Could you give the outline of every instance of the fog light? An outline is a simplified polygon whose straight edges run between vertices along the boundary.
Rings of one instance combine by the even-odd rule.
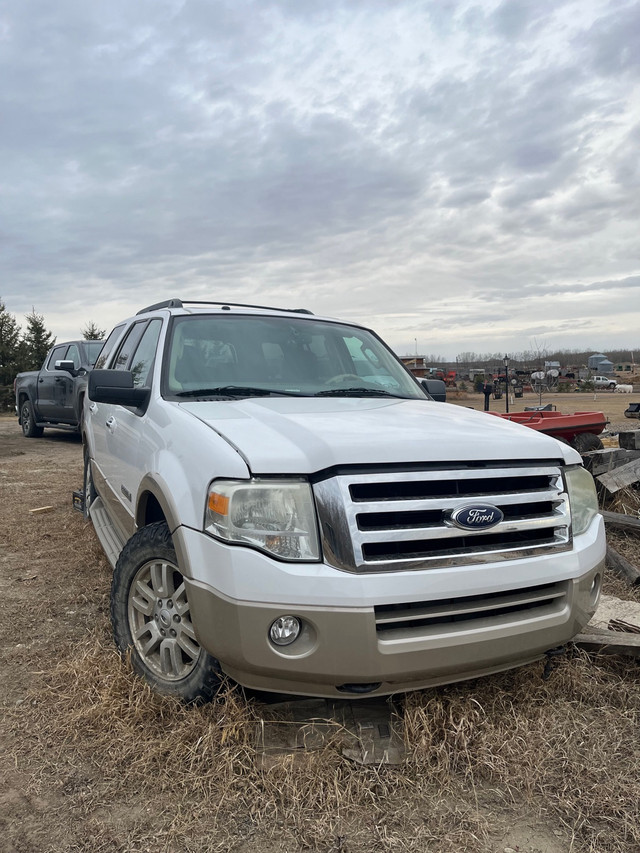
[[[300,633],[301,628],[300,621],[294,616],[287,615],[277,618],[271,625],[269,631],[269,635],[272,642],[276,645],[283,646],[291,644],[296,640]]]

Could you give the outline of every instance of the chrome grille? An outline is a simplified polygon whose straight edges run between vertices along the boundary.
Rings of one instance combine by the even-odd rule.
[[[536,554],[568,550],[571,546],[570,511],[560,465],[542,462],[529,465],[520,463],[498,465],[438,466],[424,470],[340,472],[314,484],[322,534],[325,560],[336,567],[347,571],[374,572],[475,564],[492,561],[523,558]],[[487,530],[462,531],[449,522],[450,513],[469,503],[487,503],[503,512],[502,522]]]

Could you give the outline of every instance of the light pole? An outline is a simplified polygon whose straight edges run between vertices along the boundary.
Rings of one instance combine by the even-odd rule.
[[[505,354],[503,359],[503,363],[505,370],[505,399],[506,413],[509,413],[509,382],[508,373],[509,357]]]

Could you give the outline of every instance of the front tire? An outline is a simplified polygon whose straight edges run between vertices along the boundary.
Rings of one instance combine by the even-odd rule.
[[[114,637],[119,650],[124,654],[130,651],[133,668],[158,693],[176,697],[186,702],[211,701],[219,688],[222,676],[218,662],[199,645],[191,619],[183,576],[179,568],[170,532],[165,522],[157,522],[141,529],[129,540],[120,555],[114,571],[111,592],[111,614]]]
[[[37,426],[33,408],[31,403],[28,399],[23,401],[21,408],[21,417],[20,417],[23,435],[28,438],[37,438],[43,435],[43,428]]]

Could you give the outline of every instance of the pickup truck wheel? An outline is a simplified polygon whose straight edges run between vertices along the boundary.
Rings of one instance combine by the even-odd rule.
[[[191,619],[184,581],[178,565],[170,533],[166,523],[158,522],[141,529],[129,541],[121,553],[114,571],[111,593],[111,616],[115,641],[123,655],[130,651],[133,668],[159,693],[174,696],[186,702],[210,701],[220,687],[221,673],[218,662],[198,644]]]
[[[41,437],[44,431],[42,427],[37,426],[32,405],[29,400],[26,400],[21,404],[20,417],[23,434],[26,438],[37,437]]]

